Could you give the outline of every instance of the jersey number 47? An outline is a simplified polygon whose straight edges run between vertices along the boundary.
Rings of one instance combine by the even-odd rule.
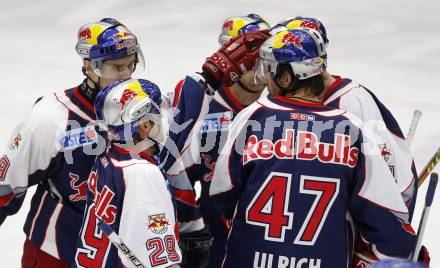
[[[248,206],[246,212],[246,223],[254,225],[265,227],[265,240],[279,242],[284,242],[284,239],[286,230],[292,229],[292,225],[294,213],[288,211],[288,207],[290,194],[292,175],[287,173],[272,172],[265,180],[263,184]],[[302,194],[314,195],[315,199],[295,239],[294,244],[314,246],[330,209],[339,193],[340,180],[336,179],[301,175],[300,179],[300,187],[299,192]]]

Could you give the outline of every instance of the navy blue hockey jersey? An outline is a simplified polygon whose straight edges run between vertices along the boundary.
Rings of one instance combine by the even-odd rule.
[[[73,263],[77,238],[80,228],[85,207],[87,178],[93,165],[96,153],[99,149],[97,143],[100,136],[95,127],[95,116],[93,106],[82,96],[78,87],[52,94],[44,97],[37,103],[13,132],[10,143],[0,161],[7,165],[1,165],[0,186],[0,224],[8,216],[16,213],[22,205],[27,188],[37,184],[37,190],[32,198],[31,205],[24,227],[27,238],[36,246],[45,252],[68,263]]]
[[[194,156],[188,159],[187,154],[183,156],[183,161],[186,167],[186,174],[193,184],[198,180],[201,185],[201,191],[200,196],[197,201],[199,211],[214,238],[214,241],[210,251],[209,263],[208,267],[220,267],[224,256],[229,223],[222,214],[211,202],[209,196],[209,189],[218,156],[226,141],[229,127],[235,117],[243,108],[234,97],[228,88],[222,86],[217,89],[210,102],[208,112],[203,119],[201,123],[200,130],[195,135],[199,141],[197,143],[201,147],[193,149],[197,150]],[[183,101],[189,99],[179,99],[180,95],[184,91],[195,92],[182,82],[176,90],[175,106],[184,105]],[[192,218],[183,219],[180,216],[180,220],[189,221],[196,220]],[[188,215],[194,215],[195,214],[178,211]]]
[[[364,239],[371,243],[373,252],[378,256],[408,257],[413,247],[415,236],[409,223],[408,210],[401,197],[400,192],[388,167],[380,155],[376,144],[368,138],[362,122],[354,116],[344,111],[281,97],[271,98],[262,98],[238,114],[230,128],[228,139],[217,162],[209,194],[215,203],[226,216],[233,219],[232,227],[228,238],[224,267],[351,267],[351,260],[355,226]]]
[[[179,222],[179,230],[184,233],[203,229],[204,225],[196,200],[195,193],[193,186],[186,173],[185,169],[193,165],[196,160],[200,158],[199,154],[200,142],[200,130],[204,116],[208,113],[209,103],[212,97],[206,94],[206,86],[203,79],[200,75],[196,74],[192,76],[188,76],[177,85],[173,104],[174,110],[169,127],[168,136],[165,141],[164,145],[161,149],[160,160],[160,165],[167,174],[167,178],[173,187],[174,192],[174,196],[177,202],[177,210]],[[184,164],[182,160],[186,161]]]

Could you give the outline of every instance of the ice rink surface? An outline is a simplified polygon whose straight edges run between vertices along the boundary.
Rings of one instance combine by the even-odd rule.
[[[328,50],[329,71],[360,82],[374,92],[388,107],[396,117],[404,133],[408,130],[414,109],[422,110],[423,114],[411,149],[419,172],[440,145],[440,88],[437,82],[440,75],[440,2],[432,0],[422,1],[394,0],[347,1],[342,0],[324,1],[248,0],[198,1],[194,0],[158,1],[111,0],[101,1],[65,1],[45,0],[41,1],[19,0],[11,1],[1,0],[0,5],[0,88],[0,122],[2,126],[0,133],[0,146],[2,151],[7,144],[10,133],[18,121],[22,120],[36,99],[55,90],[61,90],[78,85],[82,80],[81,61],[74,49],[79,25],[106,17],[114,17],[126,24],[139,38],[146,60],[146,70],[140,77],[155,81],[163,91],[171,91],[177,82],[187,74],[198,71],[205,58],[218,48],[217,39],[222,23],[226,17],[254,12],[261,15],[273,23],[285,18],[298,15],[316,17],[325,23],[330,41]],[[0,230],[0,267],[19,267],[24,237],[22,226],[29,208],[29,200],[34,190],[30,188],[24,205],[17,215],[7,218]],[[432,267],[440,267],[440,192],[433,204],[424,240],[431,253]],[[417,208],[412,225],[417,230],[427,184],[420,188]]]

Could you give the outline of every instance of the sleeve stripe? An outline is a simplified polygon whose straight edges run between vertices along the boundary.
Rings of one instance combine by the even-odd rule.
[[[14,195],[13,193],[10,193],[4,196],[0,197],[0,207],[4,207],[8,205],[9,202],[13,199]]]
[[[178,200],[182,202],[191,206],[196,206],[197,204],[195,195],[194,191],[190,190],[180,190],[175,188],[173,189],[176,200]]]

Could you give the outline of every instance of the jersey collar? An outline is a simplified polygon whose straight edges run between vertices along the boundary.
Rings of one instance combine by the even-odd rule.
[[[233,112],[236,114],[238,113],[245,108],[244,106],[240,104],[236,98],[234,97],[229,88],[225,86],[221,86],[217,91],[230,107],[233,108]]]
[[[324,97],[324,101],[326,101],[330,97],[336,92],[340,89],[344,87],[352,81],[350,79],[342,78],[340,77],[342,76],[333,76],[336,80],[326,89],[325,90]]]
[[[149,154],[145,152],[139,152],[141,153],[137,153],[142,159],[146,160],[151,163],[155,165],[157,165],[158,164],[155,158]],[[113,143],[112,146],[115,150],[117,152],[123,155],[127,155],[130,154],[130,151],[125,149],[121,147],[116,144]]]
[[[304,101],[297,99],[288,98],[280,96],[277,96],[272,99],[275,103],[279,102],[284,106],[300,106],[310,108],[327,109],[327,108],[323,103],[319,103]]]

